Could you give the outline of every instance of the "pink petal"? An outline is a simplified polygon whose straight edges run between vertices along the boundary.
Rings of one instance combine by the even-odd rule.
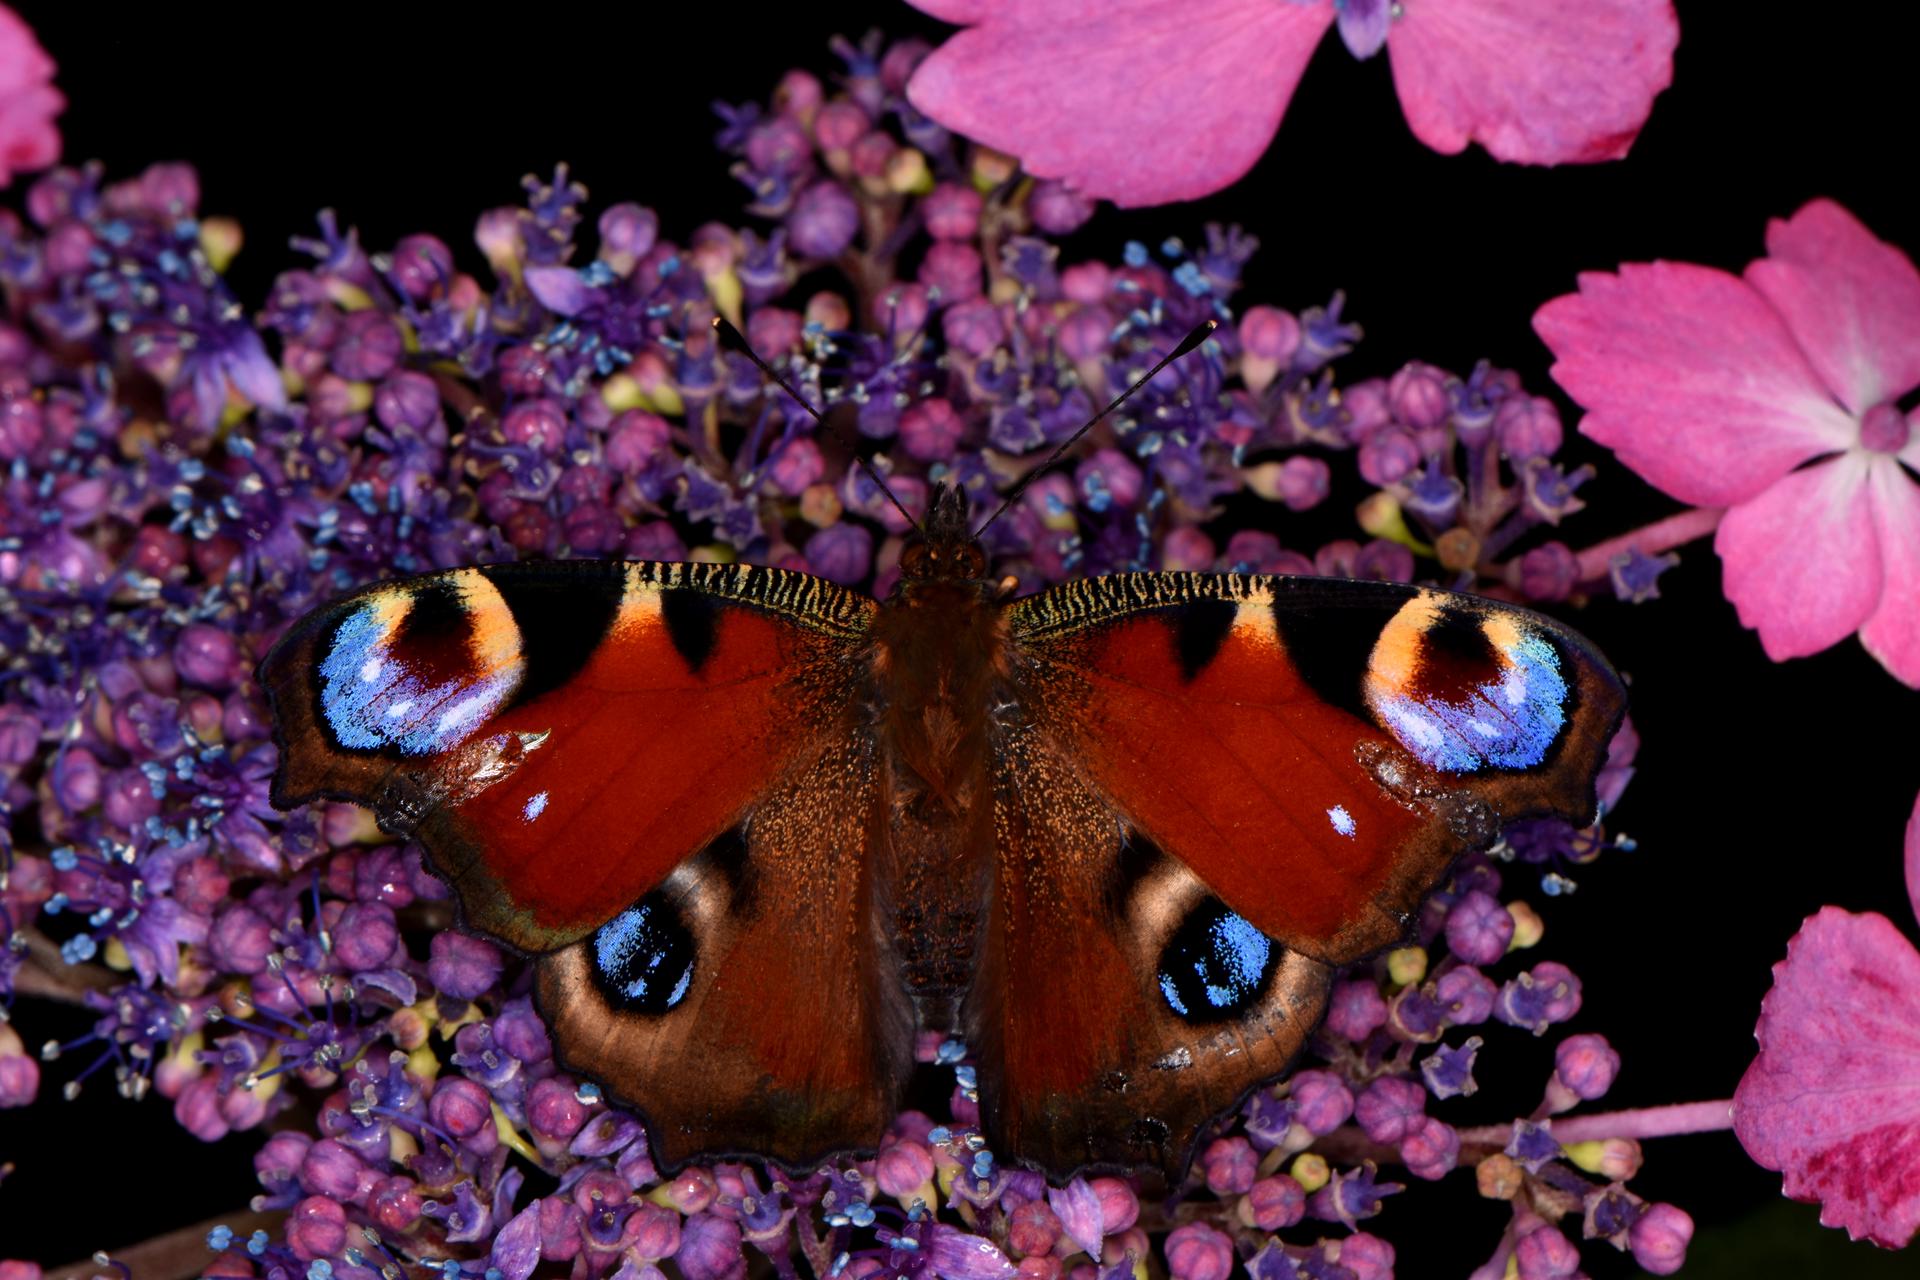
[[[1755,1032],[1761,1049],[1735,1091],[1734,1132],[1756,1163],[1785,1172],[1784,1192],[1792,1198],[1822,1203],[1821,1222],[1890,1247],[1901,1247],[1920,1225],[1920,954],[1885,917],[1825,907],[1803,924],[1775,973]]]
[[[1880,603],[1861,630],[1861,642],[1901,682],[1920,689],[1920,488],[1891,456],[1879,455],[1872,457],[1869,496],[1884,575]]]
[[[1865,454],[1855,451],[1787,475],[1753,500],[1729,509],[1718,528],[1714,545],[1723,562],[1723,590],[1745,626],[1757,629],[1768,656],[1777,661],[1821,651],[1854,631],[1870,616],[1881,599],[1882,565],[1867,488],[1869,464]]]
[[[1840,204],[1824,199],[1810,202],[1789,219],[1770,222],[1767,236],[1768,258],[1751,263],[1745,277],[1774,303],[1829,388],[1856,414],[1920,386],[1920,272],[1902,251],[1876,238]]]
[[[59,158],[60,138],[53,121],[66,104],[63,95],[50,84],[56,65],[39,45],[32,29],[4,4],[0,4],[0,186],[6,186],[15,172],[45,168]]]
[[[1536,164],[1602,161],[1624,156],[1650,113],[1653,97],[1670,84],[1678,27],[1671,0],[1422,0],[1409,4],[1388,39],[1388,51],[1402,108],[1415,135],[1435,150],[1452,155],[1475,140],[1500,160]]]
[[[1083,194],[1131,206],[1194,198],[1220,189],[1246,173],[1270,141],[1304,67],[1332,18],[1332,7],[1271,0],[1034,0],[1030,3],[982,4],[989,15],[981,25],[960,32],[918,66],[907,89],[914,106],[948,128],[1019,157],[1029,174],[1064,180]]]
[[[995,11],[1006,7],[1009,0],[907,0],[911,5],[941,20],[958,25],[982,22]]]
[[[1906,830],[1905,841],[1905,867],[1907,884],[1916,919],[1920,921],[1920,797],[1916,797],[1915,808]]]
[[[1580,431],[1617,451],[1622,461],[1653,484],[1685,502],[1721,507],[1750,499],[1810,456],[1846,449],[1858,439],[1858,425],[1826,392],[1777,313],[1750,286],[1726,272],[1687,263],[1624,264],[1616,274],[1583,273],[1578,292],[1550,300],[1535,313],[1533,326],[1557,357],[1551,373],[1588,412]]]

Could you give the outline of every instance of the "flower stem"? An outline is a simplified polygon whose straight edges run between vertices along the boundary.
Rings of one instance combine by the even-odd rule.
[[[1551,1130],[1554,1139],[1563,1144],[1613,1138],[1652,1138],[1723,1130],[1732,1127],[1731,1099],[1722,1099],[1572,1117],[1554,1121]],[[1459,1129],[1461,1144],[1503,1148],[1512,1136],[1512,1125],[1504,1124]]]
[[[1635,548],[1645,555],[1651,556],[1706,535],[1716,528],[1725,512],[1722,508],[1698,508],[1684,511],[1631,532],[1599,543],[1577,554],[1578,578],[1583,582],[1600,580],[1608,576],[1612,557]]]
[[[230,1229],[237,1241],[243,1241],[256,1229],[274,1230],[285,1217],[284,1211],[259,1212],[243,1210],[222,1215],[155,1237],[111,1254],[111,1260],[121,1264],[138,1280],[187,1280],[202,1273],[212,1257],[206,1244],[209,1231],[222,1224]],[[83,1280],[107,1270],[98,1262],[91,1258],[48,1269],[44,1280]]]
[[[88,992],[108,990],[118,985],[124,980],[103,966],[91,963],[69,964],[61,957],[58,946],[36,929],[30,927],[24,930],[28,948],[27,962],[15,973],[14,988],[18,995],[82,1005]]]

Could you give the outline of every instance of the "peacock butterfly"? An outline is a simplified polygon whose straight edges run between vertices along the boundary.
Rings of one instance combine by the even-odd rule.
[[[960,491],[938,487],[884,602],[800,572],[740,564],[556,561],[457,569],[369,587],[320,608],[293,627],[261,664],[282,751],[272,799],[283,809],[325,795],[367,804],[388,833],[416,838],[458,898],[464,927],[534,957],[535,991],[564,1063],[644,1114],[658,1164],[743,1152],[799,1169],[876,1142],[902,1100],[918,1029],[953,1034],[975,1057],[984,1135],[995,1152],[1063,1177],[1083,1167],[1158,1165],[1177,1176],[1209,1118],[1286,1067],[1324,1011],[1331,969],[1393,944],[1454,859],[1523,814],[1592,815],[1595,776],[1624,705],[1622,685],[1603,658],[1571,629],[1513,605],[1406,585],[1229,573],[1139,572],[1074,581],[1026,597],[991,577]]]

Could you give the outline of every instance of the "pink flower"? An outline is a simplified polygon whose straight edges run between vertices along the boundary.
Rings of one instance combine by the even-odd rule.
[[[1061,179],[1083,194],[1134,206],[1194,198],[1218,190],[1244,175],[1272,139],[1307,61],[1335,20],[1351,53],[1365,59],[1386,45],[1400,99],[1413,132],[1433,149],[1454,154],[1476,141],[1501,160],[1541,164],[1611,160],[1625,154],[1670,78],[1678,25],[1669,0],[1347,0],[1337,8],[1332,0],[912,0],[921,10],[966,27],[917,68],[907,88],[914,106],[950,129],[1015,155],[1034,176]]]
[[[1920,687],[1920,488],[1901,466],[1920,466],[1920,438],[1895,401],[1920,385],[1920,274],[1905,254],[1875,238],[1839,204],[1818,199],[1767,230],[1768,257],[1750,264],[1743,278],[1695,264],[1658,262],[1581,275],[1578,292],[1551,300],[1536,313],[1533,325],[1557,357],[1553,375],[1589,412],[1579,427],[1654,485],[1691,505],[1728,508],[1716,532],[1726,594],[1774,660],[1818,652],[1857,630],[1865,647],[1899,679]]]
[[[1787,1196],[1822,1203],[1821,1222],[1888,1247],[1901,1247],[1920,1229],[1920,954],[1884,915],[1855,915],[1829,905],[1805,921],[1775,972],[1755,1033],[1761,1050],[1741,1080],[1734,1097],[1733,1129],[1750,1156],[1764,1167],[1784,1171]],[[1906,833],[1907,884],[1920,913],[1920,808],[1918,802]]]
[[[52,119],[65,107],[65,98],[50,84],[56,66],[37,41],[30,27],[6,6],[0,4],[0,188],[10,183],[15,172],[44,168],[59,158],[60,140]]]

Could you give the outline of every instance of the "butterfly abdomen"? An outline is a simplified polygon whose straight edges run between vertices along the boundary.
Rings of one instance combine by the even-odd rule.
[[[875,620],[872,667],[875,705],[885,708],[877,726],[883,764],[879,883],[890,889],[878,924],[894,943],[906,987],[920,1005],[923,1024],[948,1029],[954,1000],[971,983],[977,933],[992,856],[991,762],[995,751],[990,711],[1005,680],[1005,626],[1001,608],[981,583],[944,579],[909,584],[888,601]]]

